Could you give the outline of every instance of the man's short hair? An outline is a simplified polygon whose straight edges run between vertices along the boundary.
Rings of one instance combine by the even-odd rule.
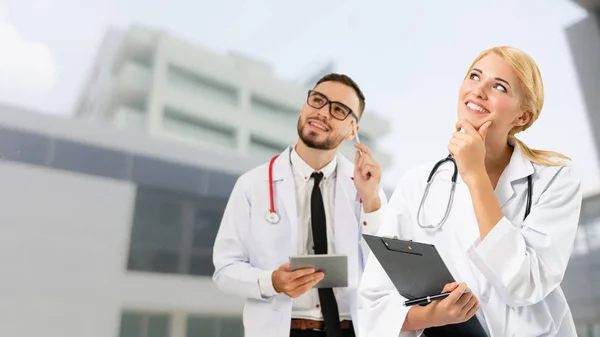
[[[359,111],[357,111],[358,118],[362,118],[363,113],[365,108],[365,97],[363,93],[355,81],[348,76],[344,74],[331,73],[324,76],[316,83],[315,87],[324,82],[330,81],[334,82],[338,82],[346,85],[352,88],[355,92],[359,99]]]

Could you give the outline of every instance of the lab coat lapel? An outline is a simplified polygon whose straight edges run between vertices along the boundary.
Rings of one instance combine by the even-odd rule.
[[[495,192],[498,201],[501,208],[516,195],[514,188],[514,183],[519,180],[525,178],[534,172],[533,166],[529,160],[525,158],[521,149],[518,145],[514,145],[514,150],[509,163],[500,178],[496,187]]]
[[[295,184],[293,173],[290,161],[290,155],[291,147],[288,147],[275,161],[273,167],[274,192],[276,201],[276,207],[280,208],[279,212],[285,212],[289,221],[290,247],[290,254],[294,254],[296,250],[298,237],[297,236],[298,232],[297,228],[298,224],[297,207]]]
[[[353,173],[352,167],[349,162],[345,157],[338,155],[338,161],[336,183],[335,199],[334,208],[335,206],[334,227],[336,254],[346,254],[351,257],[353,247],[357,245],[358,231],[355,217],[356,211],[353,207],[353,202],[356,198],[357,193],[352,179]]]

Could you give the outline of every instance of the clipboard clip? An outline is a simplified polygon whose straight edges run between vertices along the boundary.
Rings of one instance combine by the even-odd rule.
[[[393,241],[388,242],[384,240],[386,239],[391,240],[399,240],[397,236],[391,237],[387,236],[381,236],[381,240],[385,247],[389,250],[405,253],[410,254],[422,256],[422,254],[418,251],[413,250],[412,246],[409,244],[407,245],[398,241],[395,242]],[[408,240],[408,242],[412,242],[412,240]]]

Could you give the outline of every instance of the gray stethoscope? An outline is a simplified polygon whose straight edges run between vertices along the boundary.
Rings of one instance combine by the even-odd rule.
[[[449,215],[453,200],[458,173],[457,165],[455,160],[450,154],[447,157],[437,162],[434,166],[429,175],[424,193],[420,203],[417,215],[417,223],[421,228],[436,229],[443,225],[447,219]],[[441,221],[436,225],[425,226],[421,224],[420,220],[420,216],[421,210],[424,204],[434,175],[442,164],[448,161],[453,162],[454,169],[451,181],[452,183],[450,195],[445,213]],[[531,207],[532,191],[532,178],[530,174],[527,178],[528,182],[527,201],[526,205],[526,209],[524,219],[526,219],[530,212]]]

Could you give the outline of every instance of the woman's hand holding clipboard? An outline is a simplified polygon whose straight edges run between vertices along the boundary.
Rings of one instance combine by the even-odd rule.
[[[443,292],[451,292],[449,296],[442,300],[433,302],[429,306],[432,321],[435,322],[435,326],[440,326],[465,322],[475,315],[480,306],[479,302],[475,295],[469,291],[467,293],[467,285],[464,283],[450,283],[444,287]]]

